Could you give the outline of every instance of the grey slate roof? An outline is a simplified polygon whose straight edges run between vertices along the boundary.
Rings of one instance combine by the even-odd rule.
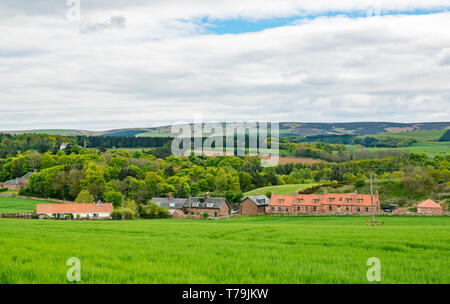
[[[19,178],[14,179],[4,182],[4,185],[21,185],[24,180],[29,178],[30,175],[34,173],[35,172],[29,172],[23,176]]]
[[[208,208],[215,209],[220,209],[223,205],[224,203],[228,205],[231,210],[231,207],[229,203],[226,199],[227,198],[213,197],[206,198],[204,197],[189,197],[186,202],[185,204],[185,208],[200,208],[204,209]]]
[[[34,172],[30,172],[26,173],[23,177],[22,175],[21,179],[26,179],[30,177]]]
[[[188,199],[182,198],[169,198],[157,197],[153,197],[151,201],[162,207],[174,209],[182,209],[184,206],[187,200]]]
[[[267,196],[263,195],[255,195],[253,196],[249,196],[245,197],[240,201],[242,202],[247,198],[251,200],[258,206],[265,206],[269,204],[270,200]]]

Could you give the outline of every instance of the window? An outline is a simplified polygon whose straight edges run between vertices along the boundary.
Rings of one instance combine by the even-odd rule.
[[[169,207],[173,207],[171,208],[175,207],[175,203],[169,203]]]
[[[317,199],[315,199],[313,200],[314,204],[317,204],[319,200]]]
[[[278,211],[281,212],[281,207],[278,207]]]
[[[280,199],[279,198],[278,203],[282,204],[284,201],[284,199]]]
[[[289,209],[287,208],[284,209],[286,210],[284,211],[289,212]]]
[[[305,211],[308,212],[309,208],[307,207],[305,207]]]
[[[329,206],[329,211],[332,211],[332,206]]]
[[[98,214],[96,213],[93,214],[94,217],[98,217]]]
[[[199,203],[197,202],[195,202],[193,203],[192,204],[193,207],[198,207],[199,205]]]
[[[298,203],[302,203],[303,201],[303,199],[298,199],[297,201]]]
[[[334,198],[329,198],[329,202],[332,203],[334,200]]]
[[[341,198],[340,196],[339,201],[342,201],[342,197]]]
[[[313,211],[316,212],[317,210],[317,208],[315,207],[313,207]]]
[[[349,207],[347,205],[346,209],[347,213],[349,211]]]
[[[300,211],[301,210],[299,205],[297,208],[297,211]]]
[[[274,207],[272,207],[272,211],[274,211]]]
[[[351,199],[350,198],[346,198],[346,203],[350,203],[351,201]]]
[[[215,205],[212,203],[207,203],[207,207],[210,208],[211,208]]]
[[[360,207],[357,207],[357,212],[360,212]]]
[[[362,199],[357,199],[357,203],[362,203]]]
[[[367,206],[366,208],[366,212],[369,212],[369,208]]]

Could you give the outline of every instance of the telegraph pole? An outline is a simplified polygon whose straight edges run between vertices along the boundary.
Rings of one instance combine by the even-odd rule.
[[[370,172],[370,185],[371,199],[372,215],[372,225],[374,222],[374,214],[373,197],[373,187],[372,176],[372,172]]]

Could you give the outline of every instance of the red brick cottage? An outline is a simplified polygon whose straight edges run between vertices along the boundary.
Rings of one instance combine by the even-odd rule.
[[[417,205],[417,213],[422,214],[442,214],[443,212],[442,206],[434,202],[433,200],[429,199],[425,201],[424,201]]]

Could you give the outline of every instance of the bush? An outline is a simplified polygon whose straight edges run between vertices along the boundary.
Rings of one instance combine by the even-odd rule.
[[[203,213],[203,218],[206,219],[209,217],[209,214],[206,212]]]
[[[116,219],[114,220],[127,219],[125,220],[135,219],[135,214],[131,209],[125,208],[121,208],[115,210],[110,214],[111,218]]]
[[[0,188],[0,192],[4,192],[8,191],[8,188]]]
[[[133,210],[127,208],[123,208],[122,210],[122,214],[123,218],[128,220],[133,219],[135,219],[135,214]]]

